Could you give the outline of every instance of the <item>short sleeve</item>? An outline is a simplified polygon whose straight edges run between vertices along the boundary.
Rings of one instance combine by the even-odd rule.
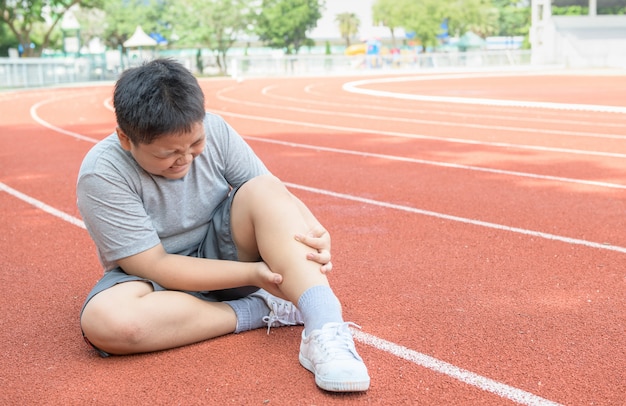
[[[156,232],[140,198],[140,194],[133,190],[126,180],[121,177],[115,177],[113,173],[101,174],[89,173],[80,178],[77,187],[77,205],[87,229],[98,248],[101,260],[106,270],[110,269],[115,261],[144,251],[157,245],[160,241],[159,237]]]

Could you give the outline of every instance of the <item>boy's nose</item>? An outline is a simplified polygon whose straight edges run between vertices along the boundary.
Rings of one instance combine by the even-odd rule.
[[[180,165],[184,165],[192,161],[193,160],[193,156],[191,153],[187,153],[180,156],[175,163],[180,166]]]

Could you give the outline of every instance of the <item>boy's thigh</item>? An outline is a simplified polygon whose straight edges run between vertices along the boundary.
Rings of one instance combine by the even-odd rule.
[[[84,331],[88,329],[91,322],[96,323],[102,327],[103,321],[110,320],[120,314],[128,314],[128,311],[132,309],[134,302],[140,298],[154,291],[154,288],[151,282],[143,280],[130,280],[118,283],[99,292],[92,297],[85,304],[82,310],[81,317],[81,323]]]
[[[110,334],[115,334],[115,327],[120,320],[120,315],[127,315],[131,312],[134,305],[133,301],[137,301],[141,297],[147,295],[155,290],[149,281],[139,280],[129,280],[124,282],[118,283],[94,294],[85,303],[81,312],[80,322],[84,340],[90,345],[103,357],[107,357],[110,355],[97,346],[98,341],[105,342],[112,338]]]
[[[135,282],[130,286],[139,286],[136,288],[145,293],[157,290],[164,290],[158,284],[136,276],[127,274],[120,269],[117,268],[105,273],[103,277],[99,280],[89,293],[86,298],[81,311],[81,316],[90,302],[95,298],[115,287],[114,293],[119,290],[124,291],[127,289],[118,287],[124,285],[128,282]],[[105,297],[109,295],[109,292]]]

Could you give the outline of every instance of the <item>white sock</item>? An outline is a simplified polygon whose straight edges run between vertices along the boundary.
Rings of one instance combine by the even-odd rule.
[[[303,316],[305,329],[305,335],[316,329],[321,329],[326,323],[333,322],[343,322],[341,307],[342,306],[330,287],[323,285],[319,285],[308,289],[299,298],[297,306]]]
[[[266,324],[263,320],[263,317],[268,316],[270,312],[270,310],[265,302],[262,298],[254,296],[247,296],[240,299],[229,301],[223,301],[227,304],[232,307],[235,312],[237,319],[237,325],[235,333],[261,328],[266,326]]]

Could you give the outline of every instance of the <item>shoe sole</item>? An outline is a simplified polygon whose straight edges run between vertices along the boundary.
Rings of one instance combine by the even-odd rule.
[[[316,374],[312,364],[309,360],[303,357],[302,354],[299,354],[299,360],[301,365],[315,375],[315,381],[317,386],[327,391],[336,392],[355,392],[368,391],[370,384],[370,379],[355,381],[339,381],[325,380],[321,378]]]

